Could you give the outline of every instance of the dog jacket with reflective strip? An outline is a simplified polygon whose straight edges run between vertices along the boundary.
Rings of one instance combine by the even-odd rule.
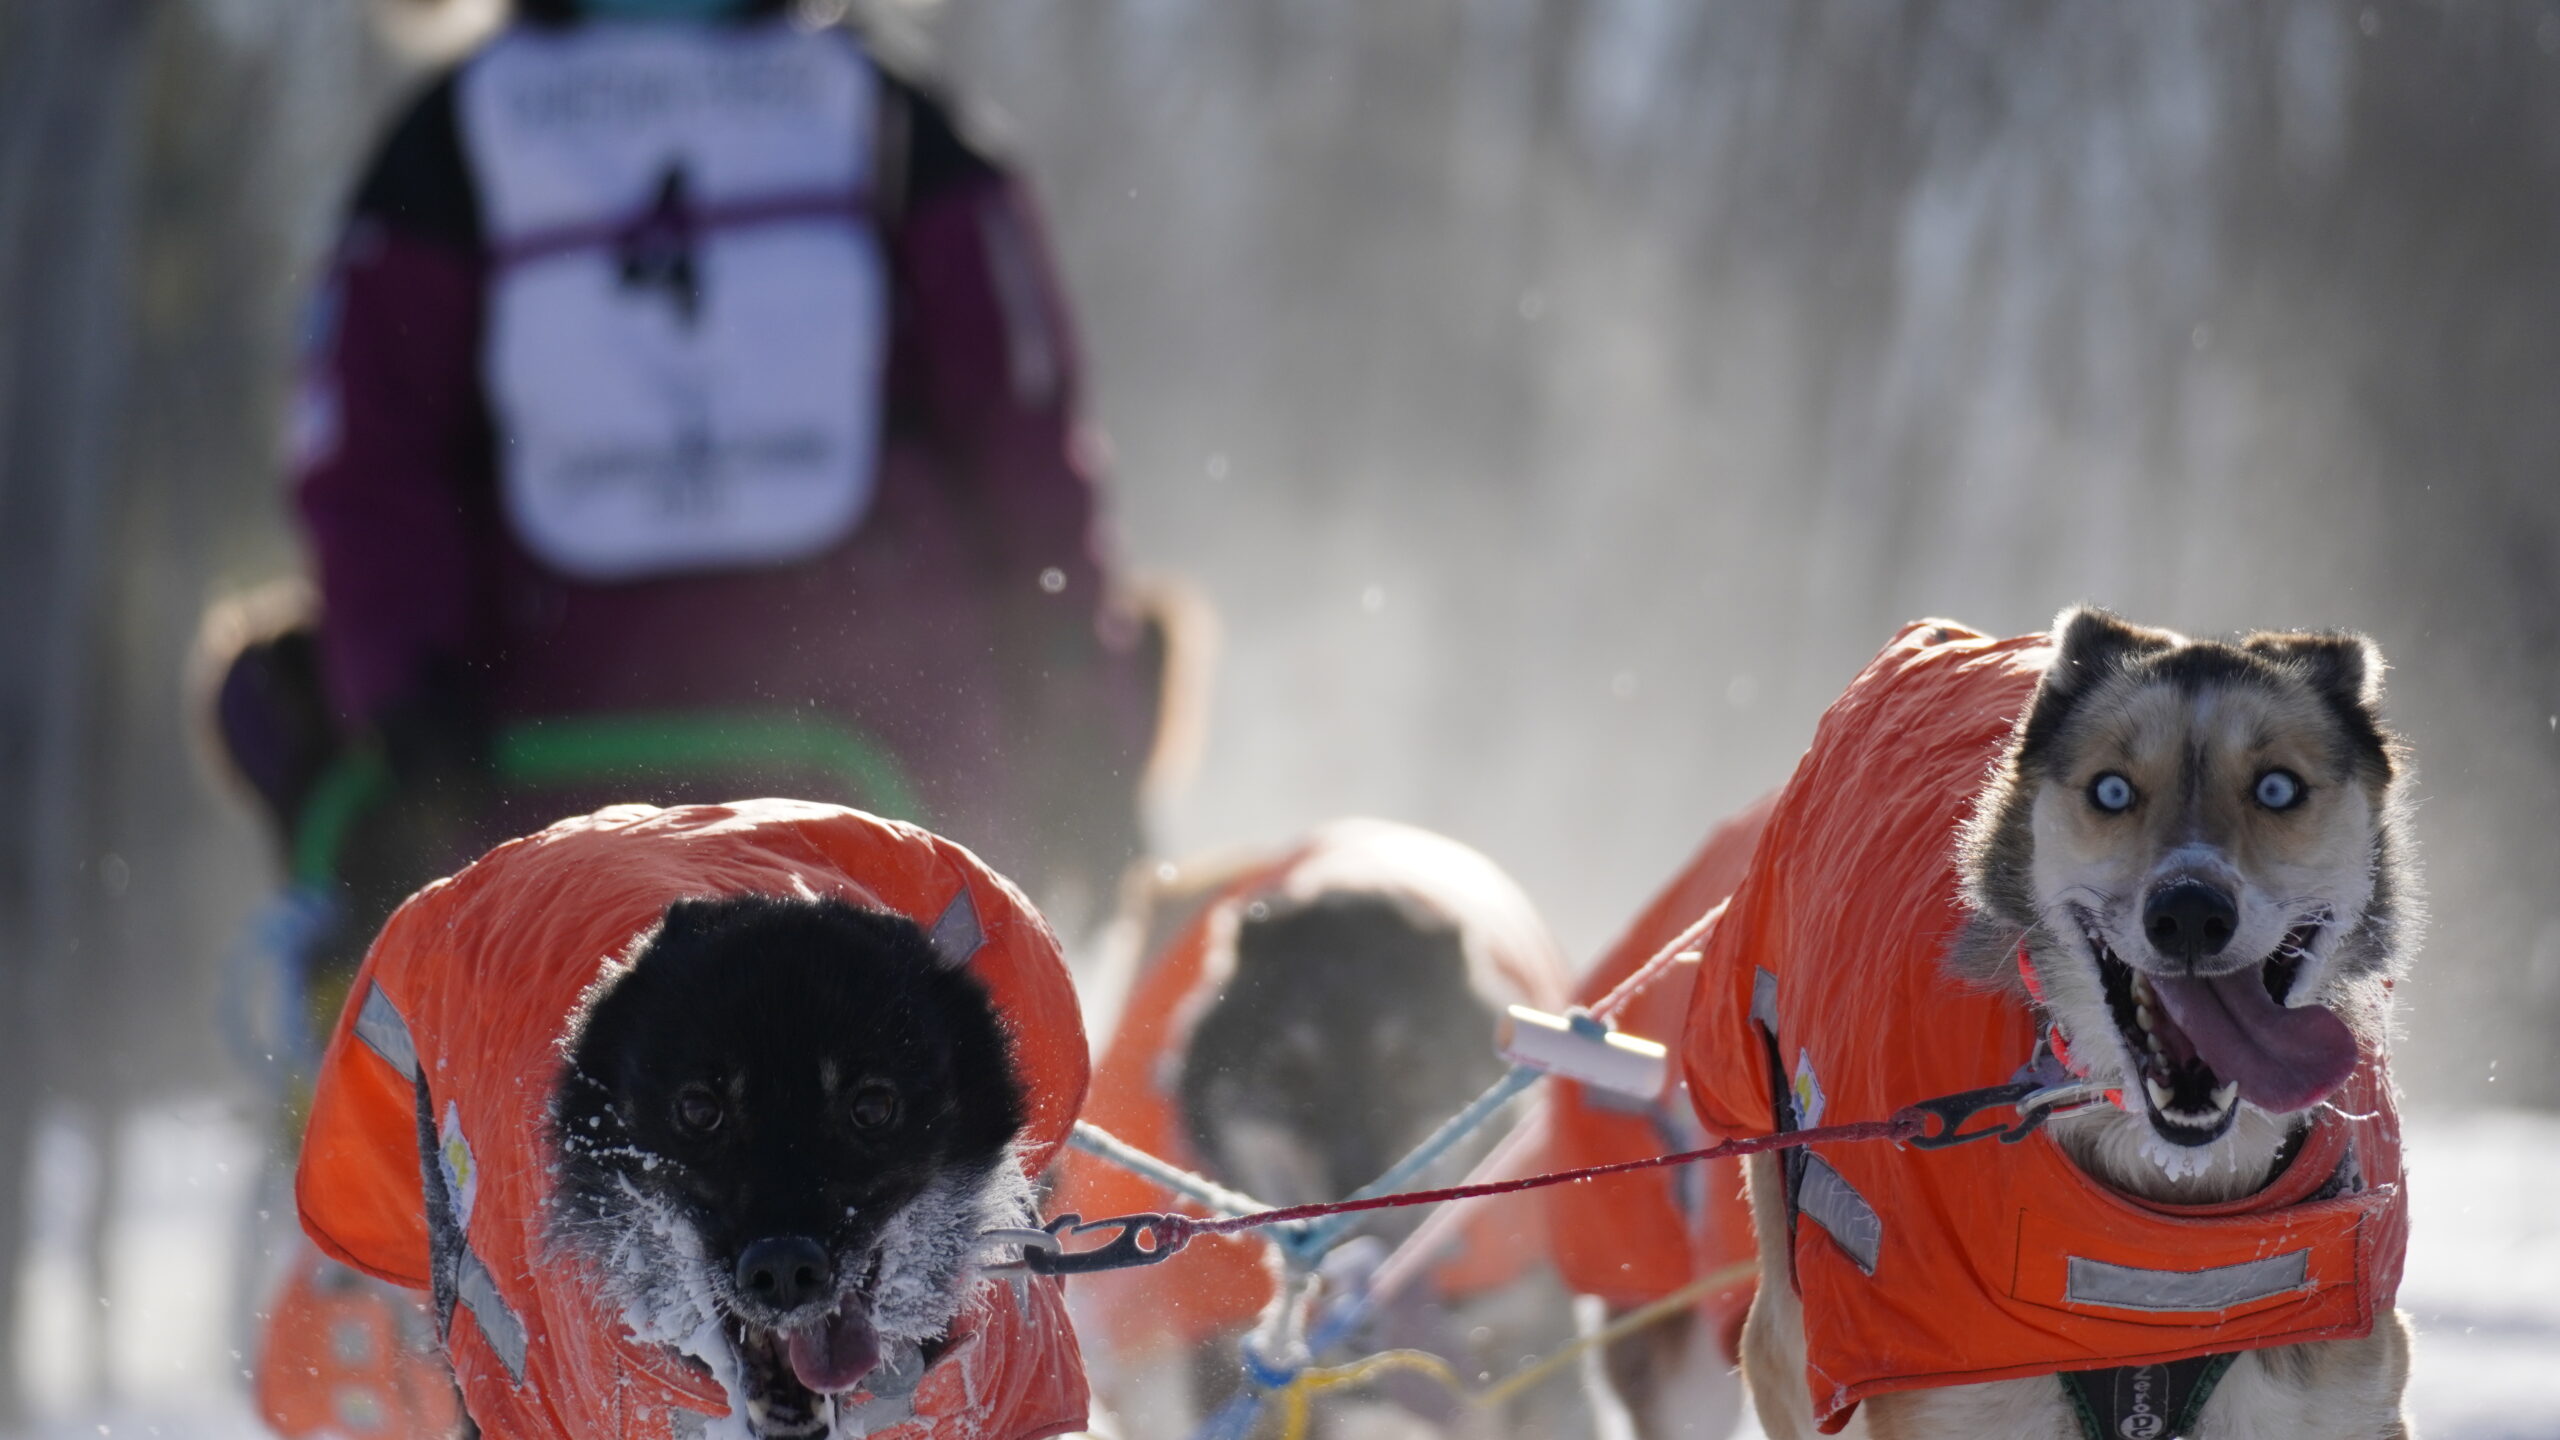
[[[2371,1054],[2312,1122],[2299,1154],[2265,1192],[2222,1206],[2171,1206],[2135,1201],[2081,1174],[2046,1133],[1931,1152],[1882,1143],[1809,1146],[1795,1175],[1794,1270],[1804,1307],[1808,1386],[1820,1428],[1836,1432],[1862,1398],[1879,1393],[2135,1364],[2367,1334],[2395,1296],[2408,1232],[2396,1113],[2384,1063]],[[1998,640],[1925,621],[1902,631],[1825,714],[1727,908],[1708,932],[1683,1055],[1702,1122],[1724,1134],[1880,1118],[1915,1100],[2008,1082],[2036,1055],[2040,1021],[2017,995],[1977,991],[1946,972],[1942,958],[1962,916],[1954,839],[2052,655],[2045,637]]]
[[[1021,1162],[1035,1176],[1061,1145],[1081,1104],[1088,1072],[1077,1001],[1051,931],[1017,891],[960,847],[917,828],[834,807],[781,800],[663,810],[617,806],[507,844],[402,905],[368,955],[323,1060],[296,1185],[303,1227],[330,1256],[388,1281],[432,1292],[467,1408],[492,1440],[675,1440],[729,1409],[720,1385],[674,1351],[635,1340],[586,1267],[543,1244],[551,1182],[545,1119],[562,1063],[558,1043],[582,990],[677,898],[748,893],[833,896],[915,918],[951,963],[967,963],[989,990],[1010,1040],[1028,1101]],[[874,1429],[885,1440],[1029,1440],[1080,1428],[1087,1409],[1081,1359],[1054,1278],[979,1285],[912,1397],[913,1421]]]
[[[1550,1247],[1568,1287],[1628,1309],[1661,1299],[1708,1275],[1748,1264],[1755,1252],[1738,1160],[1609,1177],[1548,1192]],[[1586,973],[1573,999],[1577,1005],[1595,1005],[1659,953],[1684,940],[1693,945],[1702,919],[1726,900],[1743,873],[1775,802],[1772,795],[1718,825],[1684,867]],[[1675,1075],[1663,1096],[1647,1106],[1559,1077],[1550,1083],[1550,1147],[1538,1169],[1558,1170],[1628,1161],[1702,1145],[1684,1080]],[[1670,966],[1628,999],[1613,1018],[1617,1029],[1679,1049],[1698,969],[1694,960]],[[1739,1327],[1755,1285],[1746,1275],[1713,1290],[1698,1306],[1735,1359]]]
[[[1437,834],[1383,822],[1355,820],[1324,826],[1298,848],[1239,876],[1211,899],[1142,967],[1096,1069],[1085,1118],[1153,1155],[1197,1169],[1173,1092],[1190,1032],[1226,977],[1211,970],[1211,955],[1231,952],[1233,934],[1246,906],[1260,899],[1304,899],[1335,889],[1386,893],[1410,899],[1459,928],[1477,993],[1502,1002],[1555,1008],[1570,986],[1561,952],[1524,894],[1485,857]],[[1260,1240],[1207,1235],[1167,1264],[1080,1280],[1079,1315],[1090,1314],[1116,1353],[1127,1357],[1200,1344],[1248,1324],[1272,1297]],[[1433,1272],[1434,1285],[1446,1296],[1478,1294],[1516,1279],[1536,1255],[1536,1211],[1528,1205],[1491,1205],[1468,1225],[1465,1244]],[[1052,1211],[1093,1217],[1175,1208],[1200,1213],[1153,1183],[1079,1151],[1066,1155]]]

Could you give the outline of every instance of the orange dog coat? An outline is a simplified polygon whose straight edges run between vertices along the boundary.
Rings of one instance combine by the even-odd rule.
[[[2085,1177],[2046,1134],[1930,1152],[1877,1142],[1808,1147],[1791,1252],[1806,1319],[1807,1381],[1820,1427],[1836,1432],[1866,1395],[2365,1335],[2396,1294],[2407,1227],[2394,1098],[2380,1057],[2371,1054],[2313,1121],[2301,1153],[2266,1191],[2230,1205],[2189,1207],[2142,1203]],[[2052,655],[2044,637],[1998,640],[1925,622],[1903,630],[1825,714],[1728,906],[1708,932],[1683,1051],[1693,1097],[1708,1128],[1733,1135],[1774,1126],[1772,1037],[1798,1125],[1881,1118],[1918,1099],[2008,1082],[2035,1054],[2041,1022],[2018,996],[1972,989],[1945,971],[1941,958],[1962,916],[1953,840]]]
[[[1299,848],[1252,869],[1227,885],[1142,966],[1096,1072],[1086,1119],[1151,1154],[1196,1169],[1171,1090],[1190,1030],[1225,978],[1211,966],[1212,955],[1228,952],[1243,909],[1257,900],[1308,897],[1335,888],[1381,891],[1413,900],[1460,929],[1480,994],[1553,1009],[1569,986],[1560,952],[1525,897],[1484,857],[1438,835],[1382,822],[1347,820],[1318,830]],[[1080,1296],[1116,1353],[1132,1357],[1199,1344],[1250,1323],[1272,1296],[1272,1280],[1257,1239],[1205,1235],[1165,1265],[1086,1278]],[[1534,1231],[1534,1203],[1487,1207],[1466,1231],[1467,1243],[1433,1275],[1445,1295],[1479,1293],[1515,1278],[1536,1254],[1518,1241]],[[1175,1208],[1200,1213],[1151,1182],[1081,1152],[1067,1154],[1052,1210],[1096,1217]]]
[[[1747,1265],[1755,1253],[1738,1161],[1614,1176],[1548,1191],[1551,1252],[1565,1283],[1577,1293],[1598,1295],[1617,1308],[1634,1308],[1666,1297],[1705,1276]],[[1693,958],[1659,970],[1607,1017],[1625,1032],[1680,1049],[1698,968],[1693,949],[1702,918],[1725,902],[1742,875],[1775,803],[1772,795],[1717,826],[1680,872],[1587,972],[1573,1000],[1594,1007],[1659,954],[1676,946]],[[1559,1170],[1630,1161],[1708,1143],[1695,1132],[1685,1080],[1675,1075],[1666,1094],[1647,1107],[1561,1077],[1551,1082],[1550,1135],[1542,1169]],[[1736,1359],[1739,1328],[1755,1285],[1746,1275],[1718,1287],[1699,1302],[1700,1312],[1724,1339],[1728,1359]]]
[[[451,1381],[433,1337],[430,1312],[419,1296],[375,1282],[327,1259],[308,1246],[296,1245],[284,1283],[269,1303],[252,1396],[261,1417],[275,1434],[294,1440],[357,1436],[370,1440],[445,1440],[455,1434],[460,1417]]]
[[[677,1411],[727,1415],[724,1392],[697,1363],[634,1338],[577,1257],[547,1251],[542,1230],[551,1188],[545,1118],[562,1063],[557,1045],[583,990],[678,898],[727,894],[830,895],[915,918],[952,963],[967,963],[989,990],[1010,1039],[1029,1103],[1021,1163],[1035,1175],[1067,1136],[1086,1088],[1086,1055],[1076,999],[1051,931],[1018,892],[962,848],[914,827],[839,808],[778,800],[664,810],[618,806],[510,843],[404,903],[369,952],[324,1057],[296,1184],[303,1227],[330,1256],[384,1280],[453,1296],[445,1342],[470,1413],[494,1440],[675,1440]],[[1087,1409],[1082,1364],[1055,1279],[979,1286],[913,1398],[915,1419],[879,1433],[882,1440],[1032,1440],[1082,1427]],[[433,1276],[422,1149],[431,1146],[440,1208],[460,1227],[460,1253],[449,1274]]]

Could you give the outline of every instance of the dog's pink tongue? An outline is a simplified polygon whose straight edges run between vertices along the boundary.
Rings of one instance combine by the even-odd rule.
[[[853,1390],[877,1364],[880,1356],[878,1337],[858,1298],[849,1297],[820,1324],[787,1334],[785,1338],[786,1357],[799,1382],[813,1392],[831,1394]]]
[[[2255,968],[2213,979],[2152,977],[2151,986],[2198,1054],[2223,1081],[2237,1082],[2244,1098],[2272,1113],[2294,1113],[2318,1103],[2347,1079],[2358,1063],[2357,1044],[2345,1024],[2323,1006],[2282,1006],[2269,993]]]

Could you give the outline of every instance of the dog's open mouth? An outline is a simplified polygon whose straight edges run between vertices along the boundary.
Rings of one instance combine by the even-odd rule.
[[[2308,1110],[2343,1083],[2358,1062],[2357,1042],[2342,1020],[2321,1005],[2285,1005],[2319,926],[2308,922],[2290,931],[2275,952],[2257,964],[2215,977],[2148,976],[2117,958],[2091,926],[2088,932],[2112,1015],[2137,1063],[2150,1121],[2164,1139],[2183,1146],[2207,1145],[2229,1131],[2243,1099],[2272,1114]]]
[[[855,1390],[880,1361],[881,1343],[861,1296],[847,1294],[833,1310],[814,1323],[786,1332],[753,1325],[733,1317],[729,1323],[729,1337],[738,1359],[750,1426],[757,1435],[773,1439],[826,1434],[830,1428],[832,1396]]]

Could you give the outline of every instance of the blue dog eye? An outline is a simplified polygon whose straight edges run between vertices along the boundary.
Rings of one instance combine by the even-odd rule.
[[[2092,784],[2089,793],[2093,804],[2107,813],[2121,813],[2129,809],[2135,800],[2135,789],[2126,778],[2114,772],[2102,773]]]
[[[2286,810],[2297,804],[2301,798],[2303,789],[2298,777],[2285,770],[2274,769],[2261,774],[2256,783],[2254,792],[2257,802],[2270,810]]]

